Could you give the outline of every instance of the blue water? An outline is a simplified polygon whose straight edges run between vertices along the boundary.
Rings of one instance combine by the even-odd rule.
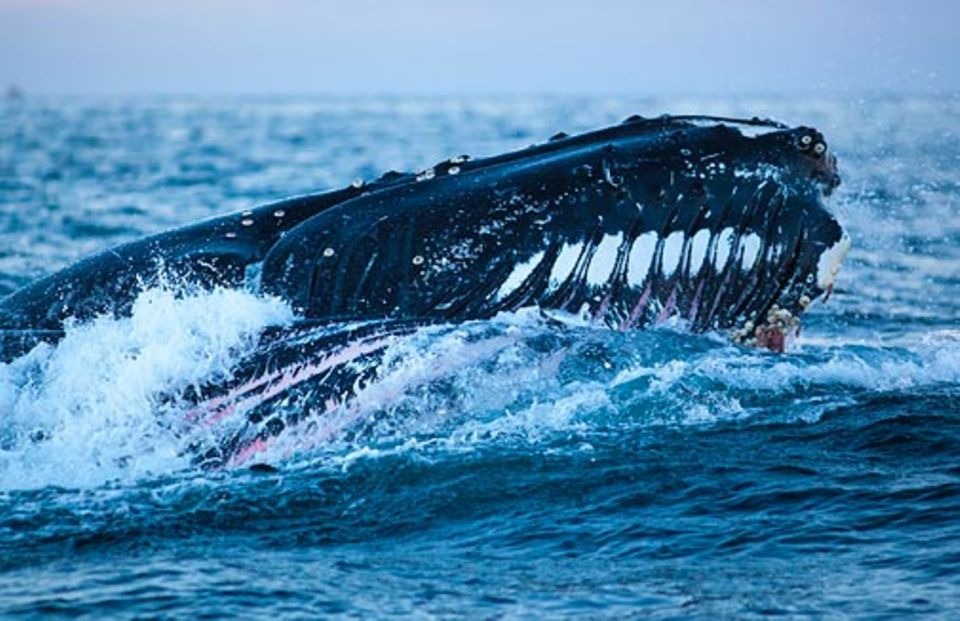
[[[626,335],[583,326],[557,330],[528,312],[414,335],[394,345],[377,383],[321,439],[309,437],[263,457],[277,472],[237,469],[206,473],[191,467],[183,435],[172,431],[183,410],[170,395],[224,372],[247,351],[259,330],[291,319],[281,302],[227,290],[184,298],[162,289],[142,295],[131,317],[71,327],[65,340],[0,367],[0,615],[110,618],[468,616],[487,618],[749,618],[773,615],[803,618],[960,616],[960,100],[956,98],[820,98],[706,99],[555,98],[380,99],[279,98],[50,98],[0,104],[0,294],[98,249],[200,218],[397,170],[419,169],[457,153],[490,154],[540,141],[553,133],[599,127],[631,114],[690,113],[769,116],[822,129],[838,155],[844,182],[831,204],[855,241],[832,298],[805,316],[803,335],[784,356],[737,348],[715,335],[691,336],[673,327]]]

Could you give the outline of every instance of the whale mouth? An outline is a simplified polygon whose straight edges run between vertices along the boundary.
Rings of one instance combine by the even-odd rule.
[[[778,353],[783,353],[786,349],[791,338],[798,336],[801,328],[800,314],[774,305],[760,323],[748,322],[741,328],[730,333],[731,340],[735,343],[767,350]]]
[[[852,245],[852,241],[848,233],[842,230],[839,239],[820,253],[816,261],[815,270],[807,275],[800,293],[791,299],[789,293],[783,297],[791,300],[782,306],[776,303],[772,304],[759,321],[749,320],[729,333],[733,342],[743,345],[766,349],[780,353],[784,352],[792,339],[799,335],[802,325],[801,316],[812,304],[815,298],[822,295],[822,302],[826,303],[831,296],[838,273]]]

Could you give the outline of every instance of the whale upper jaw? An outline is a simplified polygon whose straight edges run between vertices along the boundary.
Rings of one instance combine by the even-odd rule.
[[[260,291],[283,298],[310,320],[420,319],[433,322],[478,319],[526,306],[577,313],[585,308],[589,316],[611,327],[641,328],[678,315],[695,331],[733,331],[743,342],[758,338],[757,331],[801,314],[811,301],[829,291],[850,242],[823,202],[839,183],[836,160],[819,131],[805,127],[791,129],[779,123],[699,117],[640,119],[576,136],[565,136],[515,152],[473,160],[457,156],[417,174],[392,173],[336,191],[294,199],[184,227],[106,251],[23,288],[0,302],[0,328],[58,333],[67,318],[83,320],[106,313],[125,314],[139,291],[164,280],[192,286],[242,286],[247,267],[261,263]]]

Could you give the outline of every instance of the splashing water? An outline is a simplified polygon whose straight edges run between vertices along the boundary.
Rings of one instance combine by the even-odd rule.
[[[178,296],[172,290],[156,289],[139,295],[130,318],[102,317],[83,325],[69,325],[64,339],[54,347],[44,344],[0,369],[0,407],[5,414],[1,429],[0,475],[7,488],[59,485],[71,487],[95,485],[116,477],[133,478],[175,470],[184,466],[183,448],[172,431],[172,406],[163,399],[211,378],[228,378],[233,361],[256,346],[255,335],[264,327],[290,321],[292,312],[278,300],[257,298],[241,291],[219,290],[204,295]]]
[[[373,380],[334,408],[323,406],[259,454],[231,462],[231,466],[298,461],[319,453],[335,464],[399,449],[462,451],[513,442],[540,444],[567,437],[584,442],[613,428],[639,428],[661,425],[703,425],[752,419],[815,422],[824,411],[857,402],[857,394],[916,390],[960,381],[960,339],[946,338],[922,351],[862,346],[807,345],[784,357],[731,346],[720,336],[694,336],[667,328],[644,333],[620,334],[584,324],[564,326],[546,320],[533,308],[483,321],[427,328],[391,343]],[[64,339],[55,346],[44,344],[1,369],[4,418],[0,472],[6,490],[48,486],[89,487],[115,479],[130,481],[191,468],[191,446],[201,438],[216,438],[215,425],[190,427],[188,394],[203,393],[200,387],[230,380],[239,361],[257,354],[258,336],[265,328],[290,324],[293,313],[280,301],[233,289],[183,295],[162,287],[140,294],[129,318],[102,317],[84,325],[69,325]],[[325,387],[304,399],[277,401],[274,411],[311,409],[341,395]],[[237,409],[217,425],[229,428],[243,424],[248,410]]]

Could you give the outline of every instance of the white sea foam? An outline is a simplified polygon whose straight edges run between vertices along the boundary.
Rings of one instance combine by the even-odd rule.
[[[925,349],[917,351],[872,346],[822,345],[806,348],[795,354],[777,356],[761,352],[745,352],[739,348],[723,347],[695,357],[632,366],[620,371],[610,384],[611,388],[631,390],[632,398],[646,400],[667,396],[674,400],[679,416],[668,418],[670,422],[701,423],[734,418],[776,410],[797,409],[795,418],[811,422],[832,405],[850,404],[856,392],[887,392],[920,390],[939,385],[960,383],[960,341],[941,340]],[[805,394],[812,388],[820,388],[827,396],[810,402]],[[747,398],[757,401],[752,411],[744,408],[739,401]],[[713,412],[704,416],[704,404]]]
[[[397,340],[387,351],[378,378],[360,388],[359,396],[326,415],[321,426],[291,427],[257,461],[274,462],[293,459],[298,463],[320,456],[329,465],[348,467],[357,461],[407,451],[473,451],[484,445],[510,443],[586,442],[609,426],[701,425],[789,411],[792,420],[815,420],[824,409],[839,404],[858,391],[907,391],[941,383],[960,383],[960,340],[941,336],[919,350],[812,341],[791,354],[781,356],[739,349],[714,338],[687,335],[675,329],[622,334],[584,325],[555,328],[532,308],[486,321],[431,328]],[[157,289],[140,296],[129,319],[102,318],[71,328],[58,347],[42,346],[0,369],[0,487],[7,489],[47,486],[84,487],[115,479],[130,480],[189,468],[182,407],[170,398],[199,383],[227,376],[238,360],[254,351],[255,335],[265,326],[290,321],[290,310],[278,301],[232,290],[182,297]],[[813,405],[806,396],[812,386],[828,397]]]
[[[765,357],[741,357],[734,359],[717,359],[705,360],[698,364],[698,371],[731,387],[742,387],[773,392],[819,385],[824,386],[839,386],[874,391],[909,390],[942,383],[960,383],[960,343],[945,343],[921,352],[900,352],[882,349],[866,349],[860,352],[846,348],[836,348],[820,360],[812,361],[805,357],[787,356],[770,360]]]
[[[232,363],[256,344],[253,338],[264,326],[290,321],[293,313],[277,299],[258,297],[242,291],[222,290],[181,297],[168,290],[156,289],[139,295],[128,318],[102,317],[82,325],[68,325],[65,338],[55,347],[41,345],[25,356],[0,367],[0,484],[4,488],[25,488],[52,485],[81,488],[116,478],[132,479],[185,466],[181,443],[171,428],[177,425],[176,407],[168,406],[170,397],[208,379],[229,374]]]

